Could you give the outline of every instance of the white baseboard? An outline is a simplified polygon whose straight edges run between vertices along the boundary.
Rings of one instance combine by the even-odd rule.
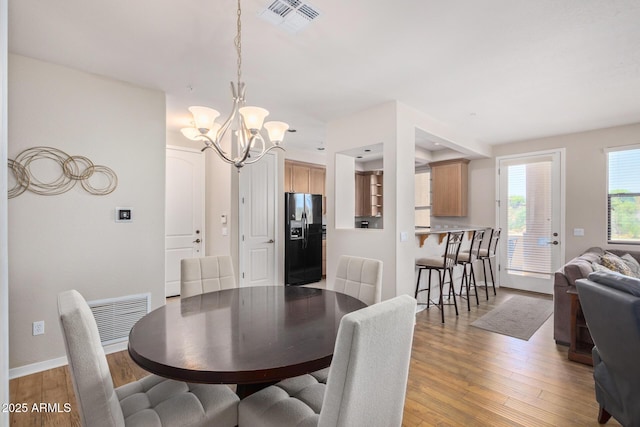
[[[9,380],[32,374],[67,365],[68,361],[66,356],[43,361],[15,368],[9,369]],[[128,341],[118,342],[104,347],[105,354],[109,354],[121,351],[127,349]]]

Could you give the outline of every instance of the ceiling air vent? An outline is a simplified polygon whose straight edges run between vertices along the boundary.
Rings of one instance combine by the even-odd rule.
[[[305,28],[309,23],[319,17],[320,12],[312,6],[299,0],[275,0],[265,9],[259,12],[259,16],[266,20],[290,33],[294,34]]]

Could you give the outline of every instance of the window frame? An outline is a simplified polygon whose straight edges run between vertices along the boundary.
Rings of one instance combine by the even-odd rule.
[[[640,197],[640,193],[610,193],[609,186],[611,176],[610,163],[610,153],[616,152],[627,151],[640,150],[640,144],[633,144],[635,145],[630,145],[615,147],[609,147],[605,149],[606,159],[605,163],[606,169],[606,236],[608,244],[640,245],[640,238],[628,240],[611,239],[611,205],[612,197]]]

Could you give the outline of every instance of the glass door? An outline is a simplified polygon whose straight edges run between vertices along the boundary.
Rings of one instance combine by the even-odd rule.
[[[501,286],[548,294],[553,294],[553,274],[562,264],[563,252],[561,244],[563,228],[561,222],[562,200],[561,151],[499,158],[499,223],[502,230],[499,253],[500,263],[500,280]]]

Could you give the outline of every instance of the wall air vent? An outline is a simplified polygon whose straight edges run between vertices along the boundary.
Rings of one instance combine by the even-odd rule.
[[[93,314],[97,324],[102,345],[104,346],[127,340],[131,329],[137,321],[150,311],[150,293],[132,295],[107,299],[91,301],[88,304]]]
[[[259,16],[277,26],[292,34],[295,34],[303,29],[312,21],[319,17],[320,12],[312,6],[299,0],[274,0],[263,10],[259,12]]]

